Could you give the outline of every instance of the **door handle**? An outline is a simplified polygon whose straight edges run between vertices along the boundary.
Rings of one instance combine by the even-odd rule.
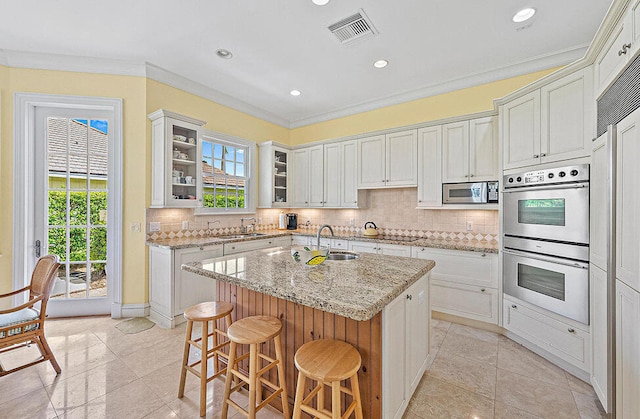
[[[41,256],[41,242],[40,240],[36,240],[35,243],[35,254],[37,258],[40,258]]]

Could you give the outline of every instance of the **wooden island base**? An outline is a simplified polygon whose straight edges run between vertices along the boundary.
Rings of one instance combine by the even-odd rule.
[[[234,307],[232,314],[233,321],[249,316],[260,315],[267,315],[279,318],[283,324],[282,338],[286,386],[289,404],[293,409],[297,372],[294,363],[294,356],[297,349],[305,343],[317,339],[335,339],[345,341],[357,348],[362,358],[362,366],[358,373],[364,418],[382,418],[382,312],[367,321],[358,321],[260,293],[221,281],[217,281],[217,300],[231,303]],[[275,359],[275,353],[272,341],[263,345],[262,351]],[[272,382],[276,382],[276,373],[275,368],[268,372],[268,377]],[[249,349],[240,344],[238,356],[244,353]],[[281,410],[280,400],[276,399],[271,405]],[[307,394],[313,387],[313,381],[307,380]],[[325,400],[331,401],[330,393],[326,392]],[[224,330],[224,322],[219,322],[218,327]],[[246,360],[245,365],[241,365],[241,369],[247,370]],[[346,398],[343,394],[343,406]]]

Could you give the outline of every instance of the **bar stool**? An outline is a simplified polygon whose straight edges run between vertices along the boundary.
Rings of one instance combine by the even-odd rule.
[[[233,307],[230,303],[214,301],[216,302],[204,302],[190,307],[185,310],[184,315],[187,321],[187,326],[178,397],[183,398],[187,370],[200,378],[200,416],[206,416],[206,389],[207,383],[226,372],[227,368],[221,370],[219,363],[221,357],[228,364],[228,355],[221,350],[230,344],[229,339],[219,343],[218,336],[228,337],[225,332],[217,328],[217,320],[225,318],[228,329],[232,322],[231,315]],[[201,359],[189,365],[188,359],[191,345],[201,350]],[[203,325],[201,337],[193,339],[192,334],[194,322],[199,322]],[[207,366],[209,358],[214,358],[214,374],[208,378]],[[209,337],[213,337],[213,347],[209,348]],[[213,328],[209,332],[209,321],[213,321]],[[196,367],[200,364],[199,371]]]
[[[263,408],[280,394],[284,418],[290,418],[290,411],[287,398],[281,342],[280,336],[282,329],[282,324],[278,318],[267,316],[253,316],[241,319],[232,324],[226,331],[231,342],[230,347],[229,366],[226,378],[224,398],[222,408],[222,419],[227,419],[229,404],[250,419],[256,418],[256,412]],[[230,398],[230,393],[245,385],[245,383],[249,384],[249,404],[247,412]],[[274,340],[275,352],[275,360],[259,351],[259,345],[272,339]],[[274,367],[277,367],[278,386],[262,376]],[[249,357],[249,376],[239,371],[239,362]],[[250,345],[248,353],[238,357],[236,351],[238,344]],[[262,384],[272,389],[273,393],[262,401]],[[240,379],[240,383],[231,387],[231,381],[234,376]],[[261,360],[267,361],[267,365],[263,367]]]
[[[358,351],[351,345],[342,341],[326,339],[322,339],[305,343],[296,352],[294,360],[299,371],[293,415],[294,419],[300,418],[303,411],[315,417],[326,419],[348,418],[354,411],[357,419],[363,419],[362,406],[357,373],[361,365],[361,357]],[[331,386],[331,411],[324,408],[324,385]],[[345,411],[344,416],[341,412],[341,392],[352,396],[352,401]],[[306,377],[317,381],[317,385],[305,399],[304,395]],[[341,386],[340,381],[350,379],[351,389]],[[312,407],[311,403],[317,395],[317,409]]]

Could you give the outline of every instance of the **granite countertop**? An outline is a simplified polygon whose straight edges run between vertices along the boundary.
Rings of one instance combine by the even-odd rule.
[[[320,265],[312,267],[294,261],[290,253],[290,248],[277,247],[182,264],[182,270],[229,283],[268,295],[360,321],[369,320],[410,286],[434,267],[436,262],[428,260],[379,255],[361,254],[358,259],[349,261],[326,261]]]
[[[481,252],[488,253],[498,253],[499,245],[497,242],[490,242],[482,240],[457,239],[441,238],[416,238],[416,240],[408,241],[400,237],[396,236],[396,241],[392,238],[374,237],[367,237],[350,233],[343,233],[337,232],[333,238],[356,241],[363,241],[421,247]],[[219,236],[201,237],[188,237],[165,239],[149,240],[145,243],[150,246],[160,247],[172,249],[178,249],[211,245],[262,239],[291,235],[302,235],[315,237],[316,233],[306,229],[300,229],[298,230],[265,230],[259,231],[260,236],[232,239],[219,238]],[[330,238],[329,234],[323,234],[322,238]],[[326,230],[322,233],[328,233]]]

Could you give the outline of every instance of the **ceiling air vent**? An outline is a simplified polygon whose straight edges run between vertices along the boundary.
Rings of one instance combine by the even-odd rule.
[[[328,28],[338,39],[343,44],[347,44],[370,37],[377,34],[377,31],[361,8],[360,11],[355,14],[345,18],[329,26]]]

